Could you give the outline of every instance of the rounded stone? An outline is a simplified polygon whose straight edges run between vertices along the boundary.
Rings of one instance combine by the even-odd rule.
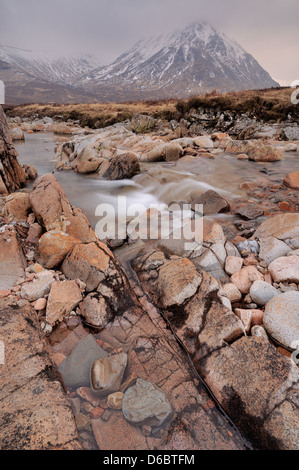
[[[299,339],[299,292],[291,291],[273,298],[266,306],[264,318],[264,326],[273,339],[286,348],[290,350],[296,350],[296,345]]]
[[[162,426],[173,414],[172,408],[165,394],[157,387],[153,384],[144,380],[138,379],[135,386],[128,389],[124,396],[122,404],[122,410],[125,417],[130,423],[141,426],[143,425],[156,426]]]
[[[267,282],[260,280],[258,280],[253,283],[250,290],[250,296],[253,301],[254,302],[259,305],[262,306],[266,305],[270,300],[280,294],[280,292]]]
[[[117,410],[121,410],[122,408],[122,402],[124,395],[122,392],[117,392],[109,395],[107,400],[107,404],[110,409]]]

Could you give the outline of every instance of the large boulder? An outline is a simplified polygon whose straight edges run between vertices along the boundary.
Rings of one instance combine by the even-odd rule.
[[[131,292],[126,279],[118,263],[111,252],[106,245],[98,241],[97,243],[82,244],[76,245],[66,258],[63,263],[61,268],[66,277],[73,280],[79,279],[86,284],[86,292],[97,291],[101,296],[105,298],[105,304],[110,311],[115,315],[120,315],[126,310],[132,306],[134,302],[134,297]]]
[[[51,269],[57,267],[61,263],[76,244],[80,244],[81,240],[63,232],[53,230],[45,233],[39,240],[38,244],[37,255],[37,259],[39,263],[47,269]]]
[[[86,217],[80,209],[72,207],[64,191],[59,183],[52,174],[48,174],[39,178],[34,184],[32,193],[30,195],[30,200],[32,208],[40,224],[45,227],[46,231],[57,230],[69,234],[85,243],[97,240],[96,234],[92,229]]]
[[[31,209],[29,195],[28,193],[17,192],[10,195],[6,198],[5,208],[4,210],[7,217],[17,222],[22,221],[26,221],[29,213]]]

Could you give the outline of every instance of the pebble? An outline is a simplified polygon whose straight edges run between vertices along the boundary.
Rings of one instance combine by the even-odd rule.
[[[265,339],[265,340],[269,341],[268,335],[263,327],[264,326],[254,326],[251,330],[251,335],[255,337],[260,337]]]
[[[121,410],[122,408],[122,403],[124,395],[122,392],[117,392],[109,395],[107,400],[107,404],[110,409],[117,410]]]
[[[45,309],[47,305],[47,300],[45,298],[41,298],[37,300],[34,305],[34,309],[37,311],[41,311]]]

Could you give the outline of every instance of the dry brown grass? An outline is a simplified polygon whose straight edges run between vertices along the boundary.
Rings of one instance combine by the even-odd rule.
[[[248,112],[257,115],[260,119],[271,120],[286,119],[288,113],[294,111],[294,107],[291,103],[292,88],[279,88],[277,89],[253,90],[218,94],[216,90],[209,94],[181,100],[172,99],[118,103],[70,104],[63,105],[52,103],[47,105],[41,104],[30,104],[8,108],[6,111],[9,116],[31,117],[35,115],[41,118],[47,116],[61,115],[66,119],[80,120],[80,125],[99,128],[129,119],[136,113],[141,114],[147,114],[157,118],[168,120],[184,117],[191,109],[202,108],[224,111],[231,111],[237,114]]]
[[[96,123],[100,127],[111,123],[131,118],[135,113],[140,114],[146,114],[167,119],[168,116],[175,112],[177,100],[161,100],[157,101],[146,101],[122,103],[105,103],[83,104],[75,104],[65,105],[51,104],[47,105],[41,104],[29,104],[15,107],[5,110],[9,116],[31,117],[35,115],[41,118],[47,116],[52,117],[58,115],[64,116],[65,119],[69,119],[80,120],[81,125],[90,125],[93,127]]]

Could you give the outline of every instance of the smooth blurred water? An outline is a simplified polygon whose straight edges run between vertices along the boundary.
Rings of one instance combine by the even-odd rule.
[[[246,194],[240,190],[240,185],[245,181],[254,181],[265,176],[273,182],[281,182],[285,175],[293,171],[299,171],[299,152],[285,153],[285,160],[272,163],[259,163],[237,160],[235,155],[222,154],[215,157],[216,159],[185,157],[175,163],[158,163],[142,164],[142,173],[131,180],[111,181],[104,180],[94,175],[81,175],[71,171],[55,172],[55,176],[61,184],[69,199],[73,205],[82,209],[94,228],[98,220],[95,214],[96,209],[99,204],[112,204],[118,214],[118,196],[127,196],[127,206],[136,203],[144,205],[146,209],[153,204],[183,201],[189,202],[197,194],[213,189],[229,200]],[[40,176],[54,171],[55,143],[56,136],[51,133],[36,133],[34,134],[25,134],[25,142],[16,142],[15,146],[19,154],[19,160],[21,164],[27,163],[36,167]]]

